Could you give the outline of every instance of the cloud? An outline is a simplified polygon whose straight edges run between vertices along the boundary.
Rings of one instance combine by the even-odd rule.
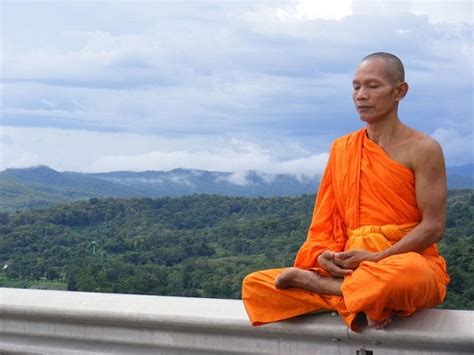
[[[4,133],[0,131],[0,145],[9,146],[10,146],[14,143],[12,139],[9,135]]]
[[[20,160],[24,166],[27,162],[28,152],[35,150],[34,159],[30,159],[31,165],[44,164],[61,171],[104,172],[122,170],[140,171],[151,170],[172,170],[178,168],[198,169],[214,171],[227,171],[241,174],[249,170],[255,170],[261,173],[287,173],[295,175],[313,175],[321,173],[327,161],[327,152],[314,154],[307,151],[295,142],[256,142],[243,138],[228,136],[203,136],[198,134],[184,138],[178,137],[162,137],[118,132],[114,133],[44,128],[30,128],[4,127],[3,134],[9,137],[9,148],[1,141],[0,151],[7,152],[2,159],[0,169],[4,169],[10,166],[17,165]],[[237,181],[240,174],[233,177]],[[49,153],[55,150],[55,154]],[[178,173],[176,179],[180,178]]]
[[[21,152],[14,160],[10,161],[9,161],[7,166],[10,168],[22,168],[40,165],[41,161],[39,156],[37,154],[30,152]]]
[[[250,183],[248,179],[248,172],[244,171],[238,171],[240,172],[235,172],[230,175],[226,177],[220,177],[215,180],[220,181],[224,180],[232,184],[240,186],[246,186]]]
[[[354,14],[366,14],[378,16],[395,16],[408,13],[424,16],[428,18],[431,24],[449,23],[456,24],[463,22],[472,24],[473,20],[472,13],[472,1],[468,0],[456,0],[447,2],[439,0],[405,0],[401,1],[387,0],[352,0],[352,9]]]
[[[169,177],[169,178],[173,183],[187,186],[194,187],[194,184],[191,182],[184,176],[178,174],[174,174],[170,176]]]
[[[272,154],[256,144],[234,145],[226,148],[220,146],[219,149],[191,151],[187,150],[169,151],[153,151],[136,155],[106,155],[97,158],[90,167],[93,172],[103,168],[108,171],[129,169],[137,171],[148,170],[171,170],[178,167],[190,169],[201,169],[205,170],[235,172],[228,178],[232,183],[246,185],[246,172],[250,170],[256,170],[260,172],[276,174],[283,173],[297,175],[313,175],[321,173],[327,161],[328,153],[315,154],[305,158],[282,160]]]
[[[457,166],[467,164],[472,164],[474,160],[474,138],[472,130],[470,131],[460,132],[452,128],[440,128],[435,130],[432,136],[435,139],[441,144],[448,166]]]
[[[232,159],[240,170],[252,165],[246,162],[253,153],[265,171],[312,171],[332,139],[361,126],[351,103],[351,81],[354,68],[362,57],[371,52],[383,50],[397,53],[405,62],[410,91],[401,106],[401,119],[428,134],[440,128],[472,131],[472,21],[465,20],[471,2],[457,2],[448,7],[439,3],[372,1],[317,2],[297,1],[216,2],[212,1],[184,2],[99,2],[7,3],[3,6],[2,83],[1,125],[12,127],[61,128],[56,135],[46,130],[48,137],[58,146],[65,144],[74,154],[72,158],[43,143],[41,137],[27,133],[35,144],[26,142],[24,146],[3,144],[7,162],[13,162],[26,152],[34,152],[45,162],[61,168],[84,170],[120,167],[134,170],[150,166],[146,158],[165,167],[176,167],[174,162],[183,161],[190,167],[195,158],[200,167],[232,167],[225,159]],[[65,142],[63,136],[92,138],[95,150],[82,157],[78,144]],[[254,145],[250,153],[237,143],[228,144],[233,138]],[[125,137],[126,147],[114,141],[111,137]],[[217,152],[209,142],[216,142],[222,152]],[[448,159],[459,159],[452,153]]]
[[[446,1],[418,0],[416,1],[410,1],[410,12],[419,15],[424,15],[428,16],[430,23],[436,24],[441,23],[452,23],[456,24],[463,22],[473,24],[473,3],[469,0],[461,0],[445,2]]]
[[[330,1],[319,2],[311,0],[301,0],[295,2],[295,6],[288,9],[276,8],[275,13],[279,20],[284,22],[293,21],[307,21],[316,19],[337,20],[343,19],[343,18],[352,14],[351,0],[340,0],[336,2],[328,2]]]

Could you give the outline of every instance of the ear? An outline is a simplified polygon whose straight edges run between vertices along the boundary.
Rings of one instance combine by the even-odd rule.
[[[398,84],[395,90],[396,90],[396,95],[395,100],[397,101],[401,101],[406,95],[409,89],[409,85],[405,82],[401,82],[403,83]]]

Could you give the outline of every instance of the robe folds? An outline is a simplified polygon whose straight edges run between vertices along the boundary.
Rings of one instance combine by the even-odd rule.
[[[329,159],[321,181],[307,238],[299,250],[294,263],[295,267],[313,270],[325,276],[330,276],[318,263],[317,257],[326,250],[338,252],[356,249],[363,249],[373,252],[384,250],[400,240],[420,222],[421,215],[416,202],[414,173],[402,164],[391,159],[380,146],[370,140],[364,128],[337,139],[332,144]],[[257,325],[278,321],[308,313],[331,310],[337,311],[347,325],[357,332],[360,328],[357,315],[363,312],[374,320],[383,320],[392,315],[407,316],[421,308],[430,308],[444,301],[448,277],[445,260],[438,253],[437,245],[433,244],[420,253],[412,252],[390,256],[377,262],[363,261],[351,275],[345,276],[341,287],[342,296],[322,295],[296,288],[282,290],[274,287],[274,280],[285,268],[265,270],[252,273],[245,278],[243,283],[242,298],[251,323]]]

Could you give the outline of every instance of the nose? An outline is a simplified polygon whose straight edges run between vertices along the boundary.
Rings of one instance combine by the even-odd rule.
[[[357,101],[366,100],[368,99],[367,91],[362,87],[360,87],[357,91],[355,97]]]

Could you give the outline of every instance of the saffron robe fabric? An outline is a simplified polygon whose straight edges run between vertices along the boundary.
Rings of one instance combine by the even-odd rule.
[[[328,163],[321,180],[311,223],[306,240],[299,250],[294,263],[295,267],[314,270],[325,276],[330,276],[318,263],[317,258],[325,249],[337,252],[355,249],[363,249],[374,252],[388,248],[402,238],[420,222],[421,215],[416,202],[414,173],[402,164],[390,159],[383,149],[369,139],[365,128],[337,139],[332,144]],[[322,295],[295,288],[281,290],[274,287],[274,280],[285,268],[265,270],[252,273],[245,278],[243,283],[242,298],[251,323],[257,325],[283,320],[303,314],[333,309],[338,312],[346,324],[357,332],[361,326],[356,320],[358,314],[364,311],[372,320],[382,320],[393,314],[407,316],[421,308],[429,308],[441,303],[445,298],[446,286],[449,281],[445,261],[439,254],[435,243],[420,253],[413,252],[394,255],[377,262],[363,261],[351,275],[345,276],[341,287],[343,296]]]

